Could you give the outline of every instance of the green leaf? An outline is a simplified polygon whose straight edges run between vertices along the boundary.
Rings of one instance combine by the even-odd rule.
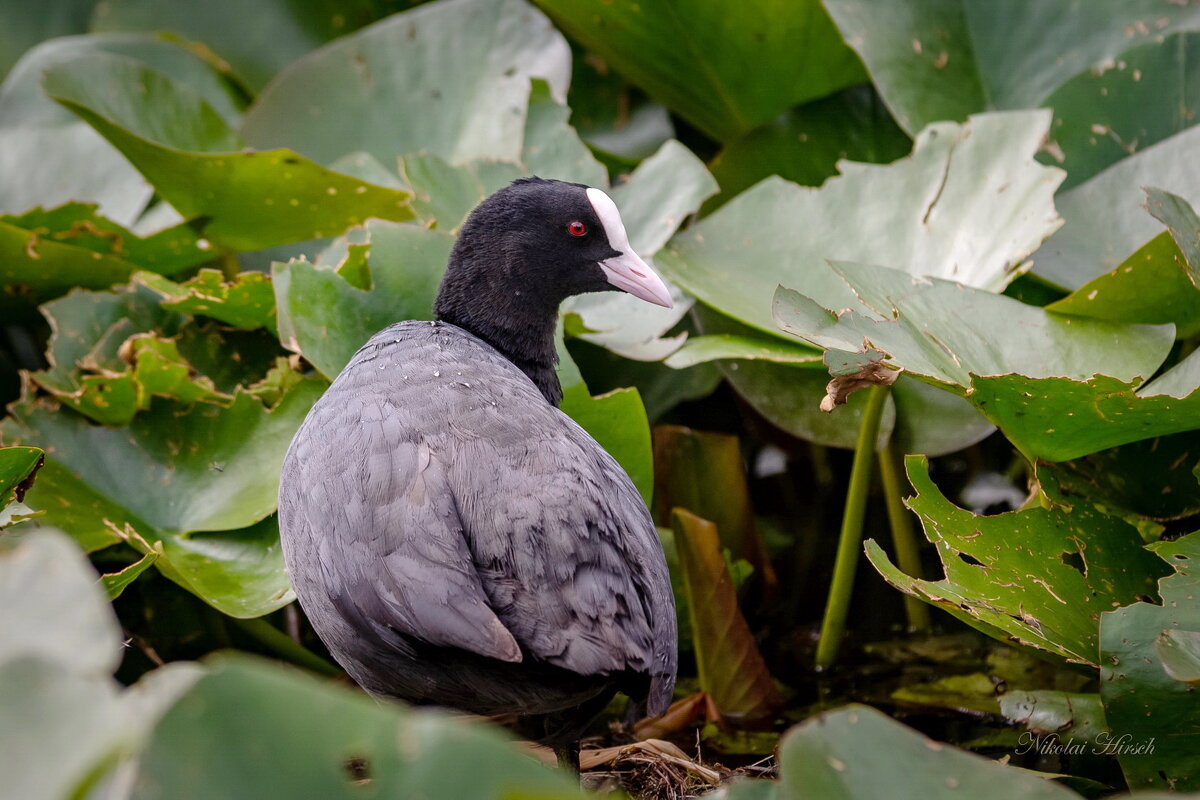
[[[26,51],[44,40],[87,32],[90,17],[97,0],[61,0],[49,7],[40,0],[15,0],[4,5],[0,10],[0,28],[6,32],[3,43],[0,47],[0,80],[6,74]]]
[[[453,797],[462,800],[488,800],[499,797],[583,798],[574,779],[520,754],[501,733],[485,724],[453,719],[441,711],[411,710],[396,704],[381,704],[348,689],[245,658],[220,659],[159,721],[139,762],[135,799],[201,800],[217,796],[233,800],[285,797],[360,798],[365,790],[380,797]],[[358,769],[366,770],[370,784],[359,784]],[[198,773],[207,776],[203,782],[192,779]],[[359,768],[348,763],[361,759]]]
[[[746,564],[760,583],[760,591],[775,591],[776,576],[762,539],[755,527],[753,508],[739,441],[736,436],[694,430],[677,425],[661,425],[654,428],[655,492],[655,508],[658,519],[669,519],[672,509],[683,508],[712,523],[719,534],[721,549],[729,562]]]
[[[1165,225],[1178,246],[1183,260],[1178,264],[1194,287],[1200,288],[1200,217],[1184,198],[1156,188],[1148,187],[1144,189],[1147,196],[1147,211]]]
[[[1063,173],[1037,164],[1032,157],[1050,119],[1044,112],[980,115],[965,125],[935,124],[918,136],[912,155],[886,166],[841,162],[842,176],[829,179],[820,189],[802,188],[776,178],[763,181],[675,239],[655,260],[667,276],[705,303],[768,334],[780,335],[770,315],[771,299],[778,284],[794,287],[834,309],[855,305],[854,296],[825,264],[830,258],[888,265],[914,273],[942,277],[998,292],[1025,268],[1025,260],[1059,224],[1053,206],[1052,194]]]
[[[785,109],[862,81],[861,66],[841,40],[821,5],[817,1],[755,0],[741,4],[733,16],[720,0],[689,3],[686,10],[672,6],[623,0],[598,6],[583,0],[538,0],[539,4],[566,33],[656,99],[719,142],[731,140],[766,122]],[[792,76],[787,80],[763,80],[763,76]]]
[[[1156,554],[1176,571],[1160,582],[1161,605],[1142,601],[1103,615],[1101,622],[1101,694],[1108,722],[1115,736],[1128,736],[1127,745],[1142,745],[1153,739],[1153,748],[1116,754],[1131,789],[1156,788],[1195,792],[1200,786],[1200,708],[1195,701],[1195,686],[1171,676],[1158,641],[1164,633],[1193,640],[1200,629],[1200,608],[1194,600],[1200,588],[1200,576],[1192,566],[1200,556],[1200,533],[1150,546]],[[1178,664],[1171,659],[1171,669]]]
[[[1168,388],[1156,381],[1138,388],[1138,382],[1099,375],[1088,379],[1047,377],[1027,378],[1017,374],[971,377],[969,399],[990,420],[997,425],[1022,453],[1050,461],[1064,461],[1130,442],[1196,429],[1200,406],[1200,392],[1194,384],[1182,398],[1159,392]]]
[[[78,792],[94,779],[96,772],[124,742],[129,724],[120,706],[118,694],[119,685],[110,678],[99,679],[83,675],[71,669],[67,661],[48,661],[27,657],[0,663],[0,712],[6,720],[22,720],[20,725],[5,725],[0,731],[0,768],[5,776],[5,791],[17,798],[61,798],[79,796]]]
[[[1050,690],[1017,690],[1005,692],[999,699],[1000,709],[1004,716],[1011,721],[1025,726],[1028,731],[1037,735],[1055,734],[1062,741],[1072,742],[1076,739],[1093,744],[1105,741],[1109,732],[1104,715],[1104,711],[1099,695],[1092,693],[1078,693]]]
[[[338,270],[348,263],[344,258],[340,265],[326,265],[324,254],[319,266],[301,260],[272,266],[281,342],[289,349],[302,355],[330,380],[337,375],[353,355],[374,333],[399,320],[431,318],[433,302],[454,241],[450,234],[437,230],[373,220],[354,235],[370,247],[346,258],[366,258],[353,268],[369,273],[370,290],[354,287]]]
[[[1200,632],[1168,629],[1163,631],[1156,640],[1155,649],[1166,673],[1175,680],[1194,685],[1200,684]]]
[[[923,278],[887,268],[837,262],[831,269],[844,278],[846,288],[856,299],[837,312],[783,286],[776,294],[775,315],[781,328],[818,347],[850,353],[884,352],[890,365],[964,395],[977,375],[1009,376],[1010,372],[1033,377],[1062,376],[1083,381],[1100,372],[1128,382],[1154,373],[1168,353],[1174,338],[1170,326],[1127,325],[1056,315],[1009,298],[936,278]]]
[[[1153,58],[1154,63],[1186,64],[1188,59],[1163,42],[1172,32],[1200,28],[1200,16],[1194,8],[1143,0],[1097,0],[1083,16],[1068,7],[1038,0],[1016,0],[1000,5],[949,0],[919,0],[901,5],[881,0],[826,0],[829,12],[848,43],[859,53],[877,87],[902,127],[911,132],[938,120],[960,120],[971,113],[988,109],[1027,108],[1049,103],[1051,93],[1077,75],[1094,66],[1101,72],[1133,57],[1127,51],[1134,47],[1156,45],[1167,51]],[[1152,81],[1146,92],[1162,87],[1161,80]],[[1081,98],[1067,95],[1082,105]]]
[[[198,245],[198,236],[187,226],[177,226],[142,239],[116,224],[95,215],[95,205],[69,204],[47,212],[37,209],[20,217],[0,216],[0,281],[6,288],[0,296],[0,308],[18,309],[35,305],[60,295],[75,287],[102,289],[125,281],[138,269],[175,272],[209,260],[212,256]]]
[[[710,167],[722,193],[705,204],[706,214],[763,179],[775,175],[804,186],[818,186],[838,172],[838,162],[846,159],[858,162],[886,163],[906,155],[913,147],[910,138],[898,128],[876,93],[869,87],[853,87],[837,94],[787,111],[727,145],[711,162]]]
[[[729,359],[748,360],[765,360],[783,364],[823,366],[821,351],[802,345],[790,344],[774,338],[728,334],[711,334],[691,338],[678,350],[666,359],[665,363],[672,368],[681,369],[709,361]]]
[[[44,462],[44,452],[36,447],[0,447],[0,512],[14,499],[18,502],[22,501],[25,493],[31,485],[38,470]]]
[[[921,520],[927,537],[935,544],[946,578],[936,582],[915,579],[898,570],[874,541],[867,542],[867,557],[888,582],[899,589],[943,609],[976,628],[1003,641],[1011,639],[1070,661],[1094,666],[1098,664],[1100,615],[1116,606],[1153,593],[1155,578],[1163,573],[1162,565],[1142,548],[1139,533],[1123,521],[1102,514],[1082,500],[1071,506],[1038,507],[986,517],[975,515],[948,502],[929,477],[927,458],[909,455],[906,462],[909,478],[918,495],[907,502]]]
[[[114,600],[159,558],[162,552],[161,547],[157,550],[152,550],[146,553],[137,561],[116,572],[101,575],[100,582],[106,593],[109,600]]]
[[[324,385],[322,381],[310,379],[293,389],[270,412],[249,395],[239,392],[228,407],[157,400],[127,427],[114,429],[91,425],[79,416],[34,403],[18,404],[0,428],[6,440],[37,441],[54,450],[39,481],[26,498],[29,506],[46,510],[45,520],[77,537],[89,549],[122,539],[146,553],[158,541],[164,550],[155,567],[223,612],[240,617],[260,616],[292,600],[282,562],[274,519],[279,472],[287,444]]]
[[[649,425],[639,392],[632,388],[618,389],[592,398],[583,382],[565,389],[560,408],[589,433],[608,453],[614,457],[629,476],[647,504],[651,501],[654,483],[653,458]]]
[[[1057,88],[1040,104],[1055,110],[1052,147],[1057,147],[1056,161],[1070,173],[1063,189],[1069,189],[1110,166],[1195,124],[1194,115],[1186,111],[1200,105],[1200,37],[1193,32],[1161,36],[1119,53],[1110,60],[1098,61]],[[1155,29],[1166,17],[1156,15]],[[1192,19],[1193,30],[1200,20]]]
[[[265,327],[271,330],[275,329],[275,304],[273,288],[268,275],[256,272],[243,272],[226,282],[220,270],[203,269],[196,276],[181,284],[153,274],[142,273],[136,279],[160,295],[163,307],[178,312],[209,317],[243,330],[254,330]]]
[[[69,37],[47,41],[26,54],[0,87],[0,170],[6,177],[0,188],[0,211],[17,213],[38,205],[49,208],[71,201],[97,202],[102,215],[122,225],[132,225],[153,194],[146,182],[115,149],[86,124],[47,98],[41,88],[43,71],[102,52],[134,58],[192,88],[230,120],[238,115],[229,88],[205,62],[177,45],[151,36],[122,34]]]
[[[207,0],[203,3],[153,0],[108,0],[97,5],[91,20],[92,31],[166,32],[190,42],[214,61],[222,61],[255,92],[260,91],[273,75],[313,49],[370,21],[376,16],[374,3],[345,4],[337,0],[318,0],[298,4],[284,0],[260,0],[251,7],[237,0]]]
[[[236,149],[241,142],[199,95],[165,75],[127,59],[105,55],[96,55],[46,70],[43,80],[47,94],[93,126],[132,162],[184,218],[204,218],[204,234],[214,242],[229,249],[252,250],[337,234],[369,217],[396,220],[412,219],[407,193],[369,184],[332,171],[285,150],[265,152],[195,152]]]
[[[716,526],[682,508],[674,508],[671,516],[675,544],[683,577],[700,685],[723,715],[737,723],[752,722],[770,716],[780,703],[780,697],[750,629],[738,605],[737,595],[727,568]]]
[[[1175,324],[1177,338],[1188,338],[1200,332],[1200,291],[1188,278],[1186,264],[1175,241],[1168,232],[1163,232],[1151,240],[1112,271],[1091,280],[1067,296],[1046,306],[1047,311],[1124,323]]]
[[[915,797],[943,800],[968,796],[982,800],[1006,800],[1013,797],[1070,799],[1079,797],[1074,792],[1034,773],[1005,766],[989,759],[933,741],[869,706],[852,705],[811,718],[788,732],[780,742],[780,800],[818,797],[828,800],[857,800],[870,797]]]
[[[97,582],[95,572],[77,546],[62,534],[38,532],[21,539],[15,547],[0,549],[0,602],[5,610],[5,623],[0,630],[0,663],[28,657],[62,664],[79,675],[109,676],[121,661],[120,627],[104,593]]]
[[[356,149],[368,152],[384,165],[394,165],[397,157],[426,150],[454,163],[482,157],[514,161],[519,157],[531,76],[547,79],[559,101],[564,99],[570,72],[570,51],[559,33],[522,0],[441,0],[388,18],[331,43],[288,67],[265,89],[247,115],[241,133],[256,148],[288,147],[325,165]]]
[[[1152,186],[1175,194],[1191,203],[1200,203],[1200,160],[1194,156],[1200,149],[1200,129],[1193,127],[1128,157],[1083,183],[1058,195],[1057,206],[1066,224],[1035,255],[1035,273],[1052,283],[1070,289],[1076,288],[1095,277],[1122,264],[1136,250],[1162,230],[1162,226],[1144,212],[1143,187]]]
[[[1143,525],[1147,522],[1162,523],[1200,514],[1200,482],[1192,471],[1200,462],[1200,431],[1145,439],[1060,464],[1039,466],[1039,471],[1048,470],[1054,475],[1054,483],[1069,496],[1083,497],[1106,513],[1124,518],[1136,525]],[[1100,419],[1093,423],[1101,426]]]

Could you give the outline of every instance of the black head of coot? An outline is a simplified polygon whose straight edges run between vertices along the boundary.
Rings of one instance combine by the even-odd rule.
[[[452,251],[434,308],[438,319],[457,325],[492,345],[543,387],[552,403],[558,382],[551,377],[556,360],[553,333],[560,303],[568,297],[589,292],[621,290],[658,305],[672,306],[670,291],[654,271],[634,252],[615,203],[604,192],[584,185],[532,177],[518,180],[487,198],[467,217]]]

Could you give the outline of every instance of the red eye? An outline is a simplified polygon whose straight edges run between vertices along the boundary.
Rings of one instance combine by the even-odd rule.
[[[587,231],[586,225],[580,221],[571,221],[567,227],[569,234],[576,237],[580,237],[585,235]]]

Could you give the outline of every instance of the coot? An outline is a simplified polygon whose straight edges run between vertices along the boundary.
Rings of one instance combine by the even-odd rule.
[[[577,763],[578,736],[619,690],[652,715],[666,710],[676,677],[677,641],[674,603],[661,545],[643,499],[616,461],[557,407],[563,393],[556,375],[555,327],[560,301],[577,293],[621,289],[655,304],[671,305],[669,289],[632,249],[616,205],[603,191],[576,184],[532,178],[515,181],[473,210],[456,241],[435,305],[436,321],[404,321],[384,329],[363,346],[309,413],[288,450],[281,477],[279,517],[284,556],[298,599],[317,633],[347,672],[371,694],[492,714],[517,713],[536,725],[540,738],[555,747],[561,762]]]

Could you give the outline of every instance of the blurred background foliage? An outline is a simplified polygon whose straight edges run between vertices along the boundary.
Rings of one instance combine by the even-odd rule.
[[[0,771],[20,798],[581,797],[577,783],[519,752],[494,725],[370,701],[346,685],[297,608],[282,564],[274,515],[279,463],[305,412],[369,335],[396,320],[427,318],[456,230],[479,199],[528,173],[605,187],[620,207],[634,247],[670,280],[677,305],[668,311],[613,292],[574,298],[563,308],[563,407],[617,457],[655,510],[679,604],[682,662],[677,701],[666,716],[622,728],[619,707],[598,724],[583,762],[591,790],[654,797],[798,798],[1100,796],[1127,791],[1200,791],[1200,607],[1190,561],[1200,556],[1200,264],[1199,3],[1189,0],[1009,0],[780,0],[652,2],[573,0],[258,0],[7,0],[0,16],[0,588]]]

